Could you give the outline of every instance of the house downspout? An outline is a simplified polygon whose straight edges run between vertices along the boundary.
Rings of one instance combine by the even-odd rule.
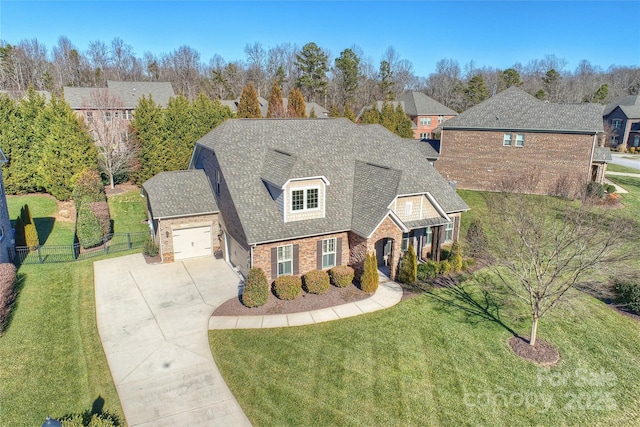
[[[254,267],[254,250],[256,246],[255,244],[250,247],[250,265],[249,267],[250,269]]]

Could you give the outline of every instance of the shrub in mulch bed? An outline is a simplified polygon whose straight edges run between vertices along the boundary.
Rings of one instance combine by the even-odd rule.
[[[259,268],[251,268],[247,276],[244,286],[242,296],[242,303],[248,307],[256,307],[264,305],[268,301],[269,285],[266,276],[263,270]]]
[[[333,285],[337,287],[342,288],[349,286],[353,282],[355,274],[354,269],[348,266],[337,266],[332,268],[329,272],[330,280]]]
[[[330,286],[330,282],[328,273],[324,271],[320,270],[312,270],[305,274],[303,280],[303,286],[305,291],[309,293],[316,294],[324,294],[329,291]]]
[[[284,300],[292,300],[296,298],[301,294],[302,290],[302,283],[301,278],[297,276],[285,275],[286,276],[281,276],[275,279],[273,283],[273,291],[277,298]]]

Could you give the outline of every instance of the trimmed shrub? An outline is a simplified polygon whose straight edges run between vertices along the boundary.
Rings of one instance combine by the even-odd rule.
[[[587,194],[589,197],[598,198],[598,199],[603,197],[605,192],[604,186],[602,184],[595,182],[590,182],[587,186]]]
[[[292,300],[298,297],[302,290],[302,282],[300,277],[296,276],[288,275],[280,276],[276,278],[273,284],[273,290],[277,298],[284,300]]]
[[[103,236],[111,233],[111,227],[110,212],[108,204],[106,201],[101,201],[99,202],[92,202],[88,203],[89,207],[99,221]]]
[[[608,184],[604,184],[604,188],[606,192],[607,193],[611,194],[615,193],[616,189],[614,185]]]
[[[366,255],[364,266],[364,270],[362,275],[360,279],[360,286],[362,291],[369,293],[373,293],[378,289],[379,278],[377,268],[377,262],[375,254],[371,253]]]
[[[329,274],[331,282],[334,286],[342,288],[349,286],[353,282],[354,278],[354,269],[348,266],[336,266],[329,271]]]
[[[446,275],[452,272],[452,266],[449,260],[444,260],[439,263],[439,274]]]
[[[414,284],[417,279],[417,258],[412,244],[410,244],[401,261],[399,270],[398,279],[401,283],[410,284]]]
[[[77,229],[76,233],[81,246],[86,249],[100,245],[103,241],[103,237],[102,228],[99,220],[90,208],[87,203],[81,205],[78,213],[76,225]]]
[[[439,273],[439,263],[433,260],[429,260],[424,263],[418,264],[417,269],[417,280],[423,281],[436,278]]]
[[[462,265],[462,270],[465,271],[470,270],[468,269],[476,265],[476,260],[473,258],[467,258],[469,259],[464,259]]]
[[[614,291],[617,297],[618,302],[623,304],[631,310],[640,313],[640,284],[627,281],[620,281],[616,280],[614,284]]]
[[[96,170],[86,170],[77,175],[74,182],[72,196],[77,209],[83,202],[97,202],[106,201],[106,197],[101,177]]]
[[[39,239],[36,227],[27,204],[25,204],[21,209],[19,221],[16,221],[16,244],[18,246],[26,246],[33,250],[35,250],[39,245]],[[20,240],[20,244],[17,243]]]
[[[440,259],[443,260],[449,260],[451,255],[450,249],[446,249],[442,248],[441,251]]]
[[[269,288],[269,284],[264,271],[260,268],[251,268],[244,285],[242,296],[242,303],[248,307],[256,307],[264,305],[268,301]]]
[[[303,287],[306,292],[314,294],[324,294],[329,291],[330,283],[329,275],[326,271],[320,270],[312,270],[305,274],[303,278]]]
[[[16,269],[14,265],[10,263],[0,264],[0,336],[4,332],[7,320],[11,312],[16,295],[15,293]]]
[[[450,259],[451,267],[453,272],[460,272],[462,269],[463,263],[462,250],[458,242],[454,242],[451,249],[451,255]]]

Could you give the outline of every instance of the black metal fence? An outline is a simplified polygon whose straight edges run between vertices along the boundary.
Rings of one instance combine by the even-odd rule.
[[[104,236],[100,244],[88,249],[83,249],[81,243],[76,243],[68,245],[41,245],[34,248],[24,247],[16,247],[13,254],[13,260],[16,265],[25,264],[35,264],[69,262],[87,259],[106,254],[144,248],[145,244],[149,239],[149,232],[138,232],[136,233],[115,233]]]

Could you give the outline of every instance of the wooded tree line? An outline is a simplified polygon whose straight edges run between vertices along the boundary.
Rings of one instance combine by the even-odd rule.
[[[233,114],[229,108],[203,94],[192,101],[181,95],[172,98],[166,108],[159,107],[152,99],[143,97],[136,109],[135,117],[126,131],[130,142],[126,148],[126,162],[118,169],[109,169],[114,160],[113,140],[107,140],[104,145],[93,141],[99,136],[99,114],[88,124],[70,108],[69,104],[55,95],[48,102],[31,87],[24,98],[16,101],[5,95],[0,95],[0,145],[9,161],[3,168],[5,188],[8,194],[20,194],[44,191],[61,200],[69,199],[72,195],[75,182],[82,174],[92,170],[101,172],[108,180],[115,174],[129,178],[139,184],[159,172],[186,169],[196,141]],[[113,118],[110,123],[122,120]]]
[[[453,109],[461,111],[510,86],[517,85],[530,93],[553,102],[607,102],[626,95],[640,93],[640,66],[611,66],[605,70],[584,60],[573,70],[567,69],[567,61],[554,55],[532,60],[525,64],[516,63],[506,69],[476,65],[473,61],[462,66],[454,58],[437,60],[435,72],[427,76],[417,76],[410,60],[404,58],[392,47],[387,48],[379,61],[375,61],[355,45],[336,54],[312,42],[300,47],[289,42],[266,48],[259,42],[246,44],[243,59],[227,60],[216,54],[206,62],[198,51],[186,45],[160,55],[149,52],[137,55],[132,46],[117,37],[110,42],[92,41],[83,53],[67,37],[60,37],[56,45],[50,50],[35,39],[23,40],[14,45],[0,40],[0,89],[25,90],[31,83],[36,89],[58,92],[65,86],[105,87],[106,79],[140,81],[170,81],[177,92],[194,101],[201,92],[214,99],[238,99],[245,86],[252,82],[259,96],[267,98],[274,81],[278,82],[284,95],[294,88],[300,89],[308,102],[316,102],[328,109],[334,106],[343,111],[346,105],[355,111],[377,100],[394,100],[405,90],[421,91]]]

